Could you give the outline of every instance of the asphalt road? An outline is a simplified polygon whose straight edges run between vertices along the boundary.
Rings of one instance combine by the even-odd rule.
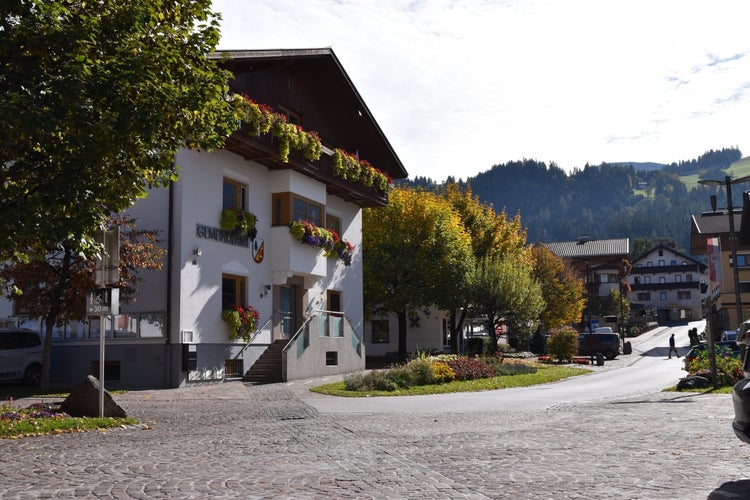
[[[528,387],[469,393],[461,393],[403,397],[354,398],[320,397],[306,391],[310,385],[321,384],[321,380],[304,381],[299,383],[304,390],[298,392],[301,399],[321,413],[354,413],[439,412],[443,411],[460,412],[515,411],[543,410],[563,405],[620,399],[659,391],[675,384],[688,373],[682,371],[683,359],[675,357],[668,358],[668,337],[675,332],[676,344],[683,356],[689,349],[688,329],[695,327],[703,329],[705,321],[697,321],[686,325],[667,328],[659,328],[644,335],[630,340],[633,348],[632,354],[619,356],[616,360],[606,362],[602,369],[595,368],[597,373],[574,377],[555,383]]]

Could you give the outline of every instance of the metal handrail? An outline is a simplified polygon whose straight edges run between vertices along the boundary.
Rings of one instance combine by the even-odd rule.
[[[251,335],[249,339],[242,348],[232,359],[238,359],[244,352],[258,335],[271,323],[276,316],[281,314],[281,310],[275,310],[272,314],[261,327],[255,330]]]
[[[298,330],[292,335],[290,339],[281,351],[286,351],[290,346],[304,330],[307,325],[312,320],[315,315],[305,315],[305,320]]]
[[[355,328],[353,328],[351,319],[346,314],[341,311],[333,311],[318,309],[313,309],[311,314],[305,314],[305,320],[301,326],[290,339],[288,343],[284,346],[283,351],[286,351],[295,342],[297,338],[304,330],[306,325],[315,317],[322,313],[329,314],[340,315],[348,322],[351,327],[352,334],[362,343],[363,339],[358,333]]]

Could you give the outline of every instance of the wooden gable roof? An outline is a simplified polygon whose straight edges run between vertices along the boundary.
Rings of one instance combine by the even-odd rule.
[[[407,179],[408,174],[393,148],[331,48],[316,49],[292,49],[225,51],[211,54],[232,72],[235,78],[230,84],[231,91],[244,94],[256,102],[270,106],[277,112],[291,112],[304,130],[317,132],[323,143],[325,157],[338,148],[358,157],[394,179]],[[287,164],[279,161],[273,148],[246,131],[241,131],[234,134],[227,144],[227,149],[245,157],[262,163],[270,169],[294,168],[327,184],[330,192],[366,207],[384,205],[382,197],[330,176],[327,169],[292,156]]]

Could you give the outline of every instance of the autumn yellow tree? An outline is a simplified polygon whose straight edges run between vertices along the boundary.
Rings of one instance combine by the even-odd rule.
[[[488,328],[491,332],[495,330],[496,307],[503,308],[502,304],[514,303],[515,297],[507,296],[494,296],[490,299],[485,293],[490,288],[499,294],[501,289],[508,293],[513,290],[520,291],[518,287],[504,287],[499,284],[502,278],[488,274],[491,270],[496,273],[501,269],[514,272],[520,269],[529,269],[533,262],[529,247],[526,243],[526,233],[522,227],[520,214],[510,219],[504,210],[498,214],[491,205],[483,203],[473,194],[470,186],[463,189],[454,183],[447,183],[443,196],[460,215],[463,226],[470,235],[475,266],[470,276],[470,281],[467,285],[468,294],[464,295],[458,309],[451,311],[451,345],[453,353],[457,351],[457,339],[468,310],[488,317]],[[511,260],[521,267],[517,268],[509,265]],[[526,315],[519,311],[518,317]],[[506,260],[500,265],[501,258]]]
[[[534,263],[534,275],[541,285],[543,295],[546,305],[542,317],[544,328],[548,330],[580,322],[586,301],[586,294],[583,281],[572,268],[566,265],[563,260],[541,245],[533,246],[532,252]]]
[[[365,209],[363,215],[363,273],[365,306],[368,313],[395,313],[398,318],[398,351],[401,359],[407,355],[406,320],[408,312],[435,306],[444,310],[455,310],[463,300],[469,274],[473,268],[473,256],[470,235],[462,222],[460,214],[442,197],[426,191],[402,188],[391,191],[388,207]]]

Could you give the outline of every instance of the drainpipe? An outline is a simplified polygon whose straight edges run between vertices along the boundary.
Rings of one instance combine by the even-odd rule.
[[[167,252],[166,269],[167,275],[165,333],[166,337],[165,347],[166,355],[165,365],[167,386],[171,388],[171,366],[172,362],[171,335],[172,290],[173,272],[172,258],[173,254],[174,242],[174,181],[169,181],[168,204]]]

